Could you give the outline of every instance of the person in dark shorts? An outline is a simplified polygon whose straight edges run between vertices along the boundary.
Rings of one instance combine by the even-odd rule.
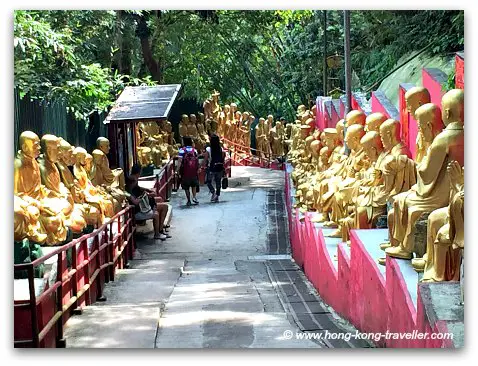
[[[178,159],[178,169],[177,173],[179,174],[181,181],[181,187],[185,192],[187,200],[187,206],[191,206],[191,193],[192,195],[192,201],[195,205],[199,203],[196,197],[197,188],[199,185],[198,173],[199,175],[199,159],[197,150],[194,147],[191,137],[183,136],[183,147],[179,150]]]
[[[206,168],[206,182],[208,186],[209,190],[211,194],[211,202],[218,202],[221,190],[221,185],[224,174],[224,169],[225,153],[221,146],[220,139],[218,135],[214,134],[210,138],[210,146],[206,148],[206,151],[202,167],[202,169]],[[215,184],[215,190],[212,183],[213,181]]]

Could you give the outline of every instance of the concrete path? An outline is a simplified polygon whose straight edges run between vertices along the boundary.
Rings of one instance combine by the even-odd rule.
[[[82,315],[73,317],[68,321],[65,333],[68,347],[189,348],[309,348],[332,347],[331,344],[285,336],[290,331],[294,334],[301,331],[301,322],[292,309],[298,307],[288,305],[289,295],[280,289],[282,284],[289,284],[281,276],[283,264],[279,268],[271,263],[290,263],[285,214],[282,202],[284,177],[283,172],[257,168],[233,167],[230,187],[221,194],[220,203],[209,203],[210,196],[206,186],[202,186],[198,196],[200,205],[187,207],[183,191],[176,192],[171,201],[174,208],[170,233],[174,237],[163,242],[146,238],[138,241],[138,249],[130,269],[122,270],[118,279],[106,286],[107,301],[86,308]],[[319,300],[303,276],[295,273],[290,283],[301,282],[300,289],[309,293],[300,297],[309,303]],[[321,307],[321,314],[328,312]]]

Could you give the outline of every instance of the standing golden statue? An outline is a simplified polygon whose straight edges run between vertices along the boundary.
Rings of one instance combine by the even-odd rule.
[[[394,204],[393,209],[391,230],[392,247],[386,249],[387,254],[394,257],[409,259],[413,257],[415,224],[422,214],[449,205],[450,181],[446,172],[449,161],[457,161],[462,167],[464,162],[464,91],[460,89],[453,89],[445,94],[442,99],[442,118],[446,127],[441,133],[437,135],[431,144],[426,155],[417,168],[417,184],[408,191],[394,197]]]
[[[28,131],[23,131],[19,138],[19,143],[20,149],[17,154],[14,163],[14,194],[31,206],[33,211],[38,210],[38,216],[41,230],[37,230],[41,234],[47,234],[45,244],[50,245],[59,245],[67,239],[68,230],[65,224],[65,219],[62,211],[63,205],[59,204],[57,199],[49,197],[50,192],[41,182],[40,168],[36,159],[39,155],[40,151],[40,139],[34,132]]]

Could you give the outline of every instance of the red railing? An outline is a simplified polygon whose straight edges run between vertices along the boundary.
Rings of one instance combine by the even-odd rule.
[[[282,170],[285,168],[285,164],[283,162],[279,162],[275,167],[275,163],[279,157],[279,156],[246,146],[232,141],[225,138],[222,138],[229,148],[233,146],[233,150],[230,149],[230,153],[231,159],[235,165],[242,166],[257,166],[267,168]],[[256,152],[256,155],[253,155],[252,152]],[[238,156],[239,154],[243,154],[243,156]]]
[[[14,271],[27,271],[27,276],[29,299],[14,299],[14,347],[65,347],[65,342],[63,336],[63,325],[74,310],[81,310],[82,307],[103,299],[103,291],[105,282],[114,281],[115,270],[126,266],[129,259],[133,258],[135,225],[134,220],[134,206],[128,206],[99,228],[92,232],[61,246],[55,248],[48,253],[30,263],[14,265]],[[45,289],[40,295],[36,296],[34,272],[36,268],[55,256],[57,256],[56,262],[57,268],[56,278],[49,278],[53,270],[47,271],[44,277]],[[71,264],[66,263],[69,250],[71,254]],[[90,249],[87,244],[92,244]]]

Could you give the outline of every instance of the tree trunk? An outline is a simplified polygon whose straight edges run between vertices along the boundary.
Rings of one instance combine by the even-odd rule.
[[[152,79],[158,82],[161,82],[161,75],[160,68],[158,62],[154,58],[152,51],[151,46],[149,39],[149,31],[145,16],[141,16],[139,21],[137,29],[137,33],[140,39],[143,58],[144,62],[152,76]]]

